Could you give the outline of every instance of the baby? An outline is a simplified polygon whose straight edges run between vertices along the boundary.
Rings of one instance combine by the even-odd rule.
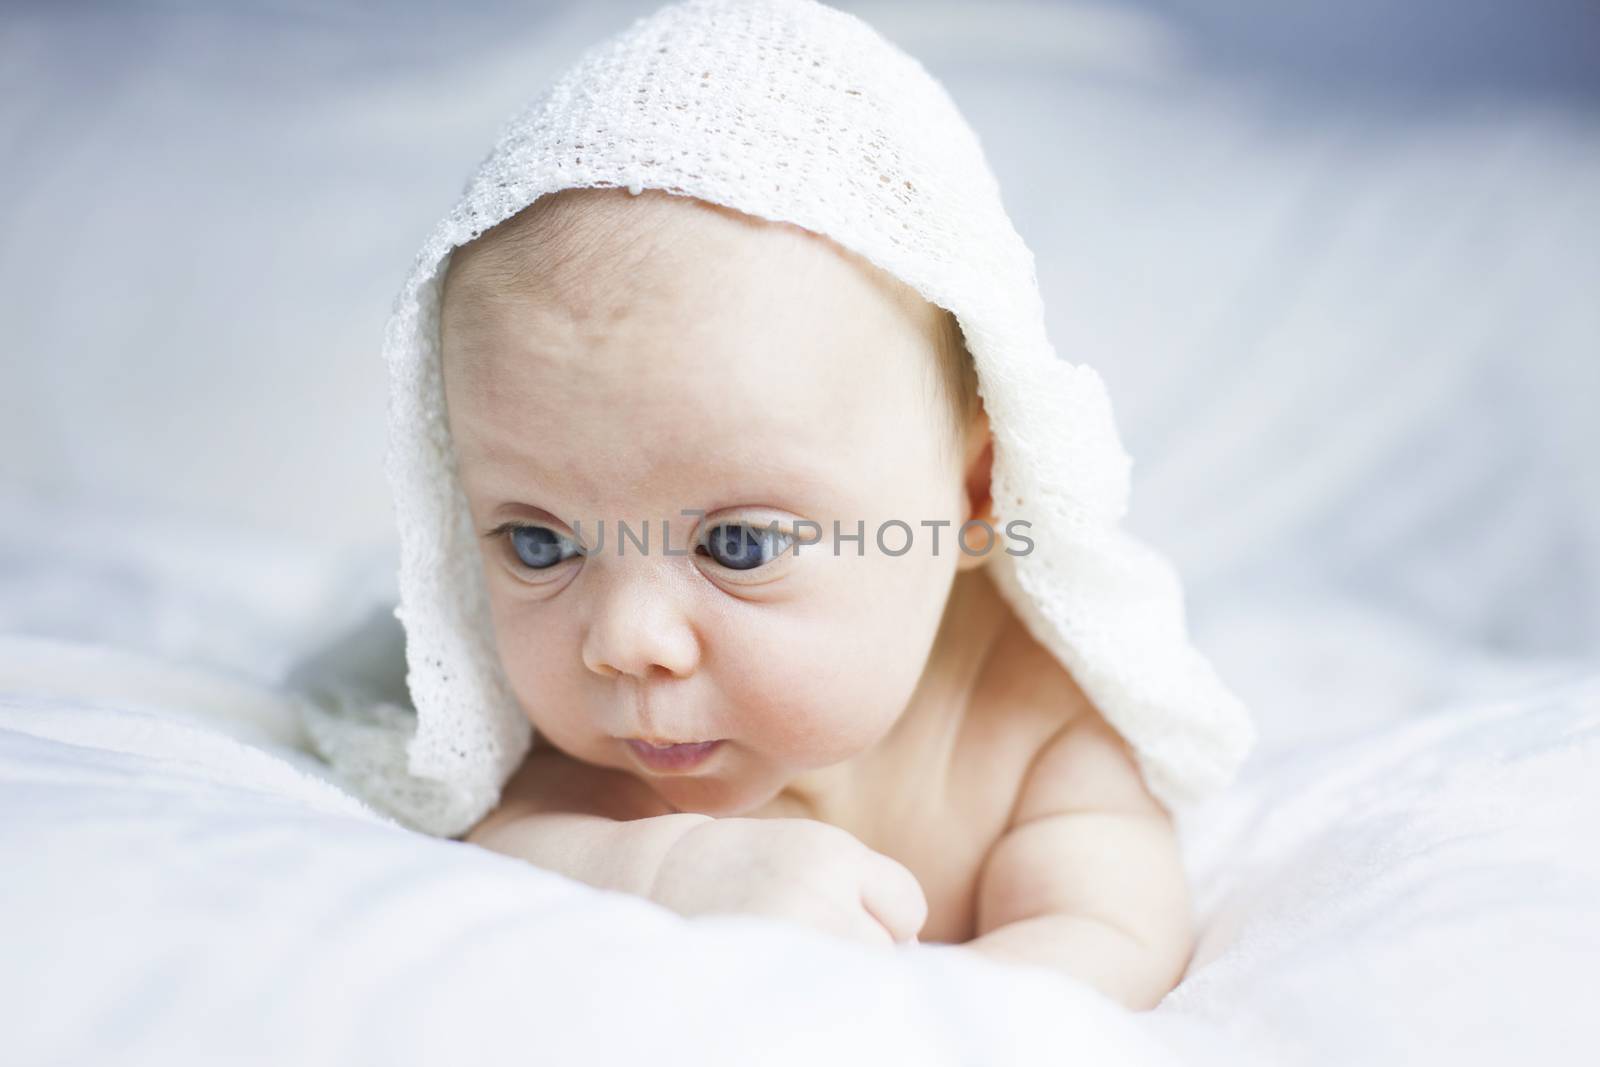
[[[466,839],[595,885],[642,895],[685,915],[738,912],[781,917],[870,943],[938,942],[1075,975],[1136,1010],[1154,1006],[1184,973],[1195,940],[1183,865],[1168,810],[1148,790],[1127,744],[1000,596],[988,570],[997,553],[1026,551],[1025,531],[1000,527],[990,489],[993,443],[971,360],[953,315],[842,246],[807,230],[661,190],[567,189],[544,197],[453,252],[443,284],[438,324],[448,427],[475,529],[500,666],[539,739],[493,810]]]

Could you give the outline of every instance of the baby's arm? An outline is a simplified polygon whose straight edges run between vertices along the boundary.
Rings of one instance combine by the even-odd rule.
[[[979,879],[977,937],[963,946],[993,958],[1054,968],[1080,979],[1137,1011],[1154,1007],[1181,977],[1195,946],[1187,883],[1176,836],[1167,812],[1149,792],[1124,742],[1092,707],[1074,719],[1048,742],[1032,765],[1008,829],[988,855]]]
[[[639,781],[622,772],[581,763],[550,747],[536,747],[506,786],[498,806],[464,836],[467,842],[516,857],[599,888],[646,895],[667,853],[687,831],[713,819],[709,815],[673,812]]]
[[[721,913],[765,915],[815,927],[847,938],[882,945],[911,940],[926,921],[928,907],[921,885],[901,863],[873,851],[846,830],[810,819],[715,818],[704,814],[674,811],[639,780],[623,772],[579,762],[552,748],[534,750],[506,787],[499,806],[465,836],[467,841],[595,886],[642,896],[686,916]]]

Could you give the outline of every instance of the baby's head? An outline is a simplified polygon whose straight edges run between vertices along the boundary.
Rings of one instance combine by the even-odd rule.
[[[969,520],[992,521],[989,427],[955,318],[864,259],[809,231],[657,190],[571,189],[547,196],[453,253],[443,285],[439,330],[449,428],[479,544],[498,655],[513,693],[544,741],[581,760],[638,774],[675,808],[729,816],[756,809],[790,783],[870,749],[894,725],[922,677],[957,571],[982,566],[994,544],[976,533],[959,545],[956,532]],[[685,774],[649,770],[626,743],[629,738],[673,742],[724,741],[709,760]]]

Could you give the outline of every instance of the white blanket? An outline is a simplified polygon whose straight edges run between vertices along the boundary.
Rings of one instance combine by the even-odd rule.
[[[1591,1008],[1594,960],[1600,959],[1600,675],[1546,684],[1521,697],[1362,730],[1338,744],[1287,746],[1182,826],[1204,934],[1187,978],[1153,1013],[1131,1014],[1088,988],[1041,970],[1003,967],[943,944],[877,951],[774,921],[734,916],[685,920],[644,900],[602,891],[471,846],[403,831],[339,790],[298,750],[289,698],[228,674],[96,645],[16,636],[0,639],[0,1001],[7,1017],[0,1058],[9,1063],[461,1063],[518,1056],[546,1063],[920,1063],[1258,1064],[1583,1063],[1600,1056],[1600,1022]]]

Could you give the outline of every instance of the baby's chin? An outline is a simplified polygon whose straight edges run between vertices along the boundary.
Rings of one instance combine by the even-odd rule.
[[[732,774],[720,775],[713,771],[705,775],[687,776],[653,776],[634,769],[633,774],[645,782],[664,801],[677,811],[703,814],[718,818],[750,816],[771,803],[782,790],[784,783],[780,780],[752,782]]]

